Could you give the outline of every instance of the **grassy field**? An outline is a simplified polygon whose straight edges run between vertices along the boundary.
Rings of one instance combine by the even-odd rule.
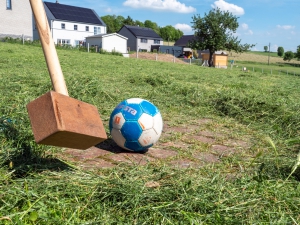
[[[116,105],[122,100],[133,97],[144,98],[154,103],[161,111],[166,126],[173,127],[184,125],[194,127],[200,119],[210,119],[214,121],[207,129],[226,132],[228,137],[250,141],[250,146],[239,149],[239,153],[220,158],[220,163],[208,163],[199,168],[179,169],[168,165],[163,161],[142,166],[130,166],[122,164],[110,169],[81,170],[58,157],[59,153],[63,153],[63,149],[35,144],[26,110],[26,104],[50,90],[51,85],[41,48],[0,42],[0,92],[1,96],[0,109],[0,224],[209,224],[299,224],[300,191],[299,148],[300,113],[299,76],[261,74],[257,72],[244,73],[238,70],[204,68],[200,66],[160,62],[60,49],[58,53],[69,91],[70,96],[97,106],[105,125],[108,134],[108,122],[110,114]],[[178,153],[178,157],[188,157],[193,158],[194,152],[207,152],[210,146],[176,132],[167,135],[163,132],[160,142],[186,143],[187,148],[173,147]],[[150,181],[158,182],[160,186],[150,187],[145,184]],[[225,138],[219,137],[222,142],[226,142]]]
[[[246,52],[252,54],[261,55],[267,57],[270,55],[272,57],[276,57],[280,58],[277,53],[278,52],[272,52],[268,53],[270,52],[260,51],[248,51],[250,52]]]
[[[273,53],[272,55],[271,53],[269,58],[268,53],[260,52],[253,52],[249,51],[249,52],[242,53],[238,53],[230,52],[228,57],[230,60],[232,59],[236,61],[249,62],[253,62],[257,63],[268,64],[268,62],[272,65],[277,65],[275,64],[283,65],[281,64],[288,65],[288,64],[300,66],[300,61],[294,59],[288,62],[289,61],[284,61],[282,57],[279,57]]]

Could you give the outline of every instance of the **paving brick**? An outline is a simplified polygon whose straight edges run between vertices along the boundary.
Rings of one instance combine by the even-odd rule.
[[[170,162],[170,166],[171,165],[176,168],[180,169],[195,168],[200,167],[200,164],[198,163],[196,163],[190,160],[184,159],[178,159],[180,160],[175,160]]]
[[[195,140],[197,140],[204,143],[211,144],[215,142],[215,139],[210,137],[202,136],[193,136],[191,137]]]
[[[219,157],[213,154],[206,152],[200,152],[199,154],[199,152],[195,154],[194,153],[193,157],[200,160],[200,162],[207,163],[213,163],[220,162]]]
[[[220,157],[225,156],[229,156],[229,155],[234,153],[235,149],[234,151],[234,148],[224,145],[212,145],[211,147],[214,153],[218,155]]]
[[[140,153],[128,152],[129,153],[124,153],[112,154],[105,157],[109,160],[111,160],[117,163],[123,163],[123,162],[131,164],[140,165],[144,165],[152,161],[154,161],[154,159],[144,154]]]
[[[156,158],[160,159],[164,159],[176,156],[178,153],[175,151],[162,149],[154,148],[150,148],[146,154],[148,154],[153,157]]]
[[[181,142],[177,141],[179,142],[174,143],[176,142],[169,142],[161,143],[160,146],[167,147],[173,147],[182,149],[186,149],[188,146],[189,145],[183,142]]]
[[[110,153],[111,152],[101,149],[100,149],[96,147],[92,147],[86,150],[71,149],[67,149],[64,153],[69,157],[73,157],[75,159],[80,160],[93,159],[98,157],[103,156]]]
[[[115,165],[112,163],[102,159],[98,158],[90,160],[86,160],[84,161],[79,165],[84,169],[91,169],[95,168],[93,169],[100,168],[113,168]]]

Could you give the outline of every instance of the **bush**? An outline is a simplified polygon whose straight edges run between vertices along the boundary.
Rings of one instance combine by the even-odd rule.
[[[284,56],[283,60],[285,61],[289,61],[293,59],[294,57],[294,53],[291,51],[287,51]]]
[[[284,48],[282,47],[278,47],[277,51],[277,55],[281,57],[284,55]]]
[[[118,52],[113,50],[111,53],[112,55],[123,56],[122,53]]]
[[[23,44],[23,39],[21,38],[3,37],[5,38],[1,38],[0,40],[3,42],[5,42],[15,44]],[[29,40],[25,40],[24,38],[24,45],[30,45],[39,46],[41,45],[39,40],[33,40],[35,41]]]

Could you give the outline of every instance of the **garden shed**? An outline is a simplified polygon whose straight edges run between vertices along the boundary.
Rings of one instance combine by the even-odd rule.
[[[213,66],[217,67],[218,68],[227,68],[228,56],[228,54],[226,52],[222,51],[216,51],[213,56]],[[208,61],[209,59],[210,53],[202,53],[201,56],[202,54],[203,65],[208,65]]]
[[[113,51],[121,53],[127,53],[127,40],[128,38],[121,35],[117,33],[113,33],[109,34],[102,34],[86,37],[86,46],[88,43],[90,47],[98,46],[98,49],[102,49],[108,52],[112,52]]]

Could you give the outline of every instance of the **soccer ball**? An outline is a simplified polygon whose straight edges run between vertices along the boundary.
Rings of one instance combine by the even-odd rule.
[[[122,148],[133,151],[144,151],[155,144],[159,139],[162,132],[163,127],[163,123],[162,118],[160,112],[156,106],[150,102],[146,100],[139,98],[130,98],[119,103],[115,108],[111,114],[109,123],[109,127],[111,135],[116,144]]]

